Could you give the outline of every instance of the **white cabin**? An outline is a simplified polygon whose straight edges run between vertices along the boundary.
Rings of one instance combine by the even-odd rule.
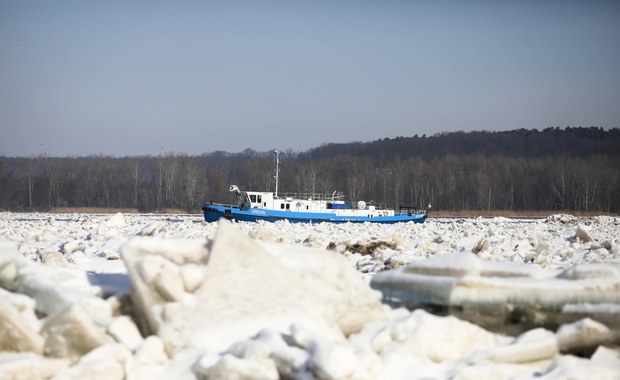
[[[346,203],[343,199],[343,195],[334,193],[330,195],[322,194],[283,194],[277,197],[271,192],[241,191],[233,184],[229,190],[236,193],[238,206],[242,209],[249,208],[256,208],[283,211],[298,212],[321,213],[331,213],[335,215],[344,216],[351,215],[372,217],[383,216],[394,216],[394,210],[378,209],[372,205],[367,206],[365,202],[361,201],[356,204]]]

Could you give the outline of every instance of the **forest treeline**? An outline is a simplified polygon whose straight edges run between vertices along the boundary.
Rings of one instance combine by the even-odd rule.
[[[604,129],[599,127],[577,128],[568,127],[496,132],[455,132],[424,136],[389,138],[368,142],[328,144],[303,152],[289,150],[280,153],[279,193],[290,192],[330,193],[342,190],[350,200],[364,200],[396,208],[421,207],[431,202],[435,210],[539,210],[620,212],[620,129]],[[51,157],[44,155],[25,157],[0,157],[0,210],[43,211],[61,207],[82,208],[90,207],[135,209],[142,212],[155,212],[170,208],[198,212],[205,201],[232,202],[228,185],[235,184],[246,190],[275,191],[273,151],[261,152],[248,149],[240,153],[214,152],[195,156],[167,153],[156,156],[116,157],[102,155],[83,157]]]

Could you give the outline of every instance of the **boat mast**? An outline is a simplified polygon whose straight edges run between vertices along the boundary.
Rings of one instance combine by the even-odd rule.
[[[273,152],[275,155],[276,168],[275,175],[275,198],[278,198],[278,190],[279,172],[279,162],[280,164],[279,157],[279,151],[276,149],[274,149]]]

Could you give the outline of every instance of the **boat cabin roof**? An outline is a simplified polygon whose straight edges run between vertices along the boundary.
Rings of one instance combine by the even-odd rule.
[[[335,202],[340,201],[344,201],[344,194],[340,192],[335,192],[331,194],[317,193],[280,193],[276,198],[273,192],[244,191],[250,196],[256,196],[261,195],[262,197],[266,197],[274,199],[293,199],[314,200]]]

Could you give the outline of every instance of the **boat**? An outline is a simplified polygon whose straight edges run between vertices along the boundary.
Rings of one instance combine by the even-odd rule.
[[[431,208],[430,204],[421,212],[411,207],[403,208],[398,212],[362,201],[354,202],[345,201],[344,194],[337,192],[330,194],[307,193],[301,194],[278,194],[279,162],[279,151],[274,150],[276,163],[275,192],[242,191],[237,185],[231,185],[229,190],[235,195],[236,204],[205,203],[202,208],[206,222],[215,222],[222,218],[236,221],[253,222],[261,221],[274,222],[285,220],[292,223],[362,223],[366,222],[391,224],[408,222],[423,223],[426,219]]]

